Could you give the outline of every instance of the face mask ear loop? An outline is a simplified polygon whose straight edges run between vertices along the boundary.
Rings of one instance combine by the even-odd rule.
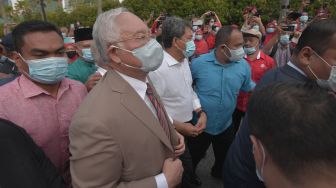
[[[314,76],[317,80],[319,79],[316,74],[312,71],[311,67],[308,65],[308,68],[310,71]]]
[[[226,54],[225,50],[224,49],[223,51],[225,56],[229,59],[231,58]],[[231,53],[231,49],[225,44],[224,45],[230,52]],[[232,55],[233,54],[231,54],[231,55]]]
[[[313,50],[314,54],[318,57],[325,63],[330,67],[332,67],[326,60],[319,55]]]

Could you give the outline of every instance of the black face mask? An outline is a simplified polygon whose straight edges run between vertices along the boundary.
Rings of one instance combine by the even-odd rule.
[[[76,56],[77,54],[77,52],[75,51],[67,51],[66,53],[69,59],[70,59]]]
[[[10,59],[4,56],[1,56],[0,59],[0,73],[10,74],[14,74],[14,75],[18,74],[17,68],[15,63]]]

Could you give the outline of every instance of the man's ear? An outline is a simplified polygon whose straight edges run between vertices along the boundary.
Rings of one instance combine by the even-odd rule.
[[[12,55],[12,57],[15,63],[18,68],[19,72],[23,73],[24,71],[28,71],[24,69],[28,69],[28,65],[26,65],[26,64],[19,53],[17,52],[13,52]]]
[[[174,47],[178,46],[177,42],[178,40],[178,38],[174,37],[172,41],[172,47]]]
[[[263,152],[258,140],[254,135],[250,135],[250,139],[252,143],[252,150],[254,157],[256,165],[257,168],[261,167],[263,160]]]
[[[116,48],[112,46],[110,46],[107,50],[107,55],[110,60],[115,63],[120,64],[122,60],[121,60],[117,54],[117,48]]]
[[[231,55],[230,50],[224,45],[226,44],[223,44],[219,46],[221,52],[224,53],[229,57],[231,57]]]
[[[307,67],[314,61],[314,57],[315,58],[313,49],[311,47],[305,46],[307,47],[302,48],[299,53],[297,57],[298,58],[298,62],[300,67]]]

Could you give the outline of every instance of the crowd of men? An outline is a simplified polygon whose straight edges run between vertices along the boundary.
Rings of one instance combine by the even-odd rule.
[[[51,23],[40,21],[31,21],[18,24],[13,31],[1,40],[0,72],[0,147],[2,151],[0,158],[0,187],[8,187],[141,188],[192,188],[202,186],[202,181],[196,174],[197,167],[211,144],[214,152],[215,161],[211,169],[211,177],[223,180],[224,188],[310,188],[316,187],[331,188],[336,186],[336,115],[336,20],[320,15],[309,22],[308,13],[290,13],[284,21],[278,23],[273,20],[264,26],[256,7],[247,7],[243,12],[244,22],[242,26],[232,25],[222,26],[216,13],[210,11],[190,21],[174,16],[160,15],[151,28],[140,18],[124,8],[111,9],[99,15],[92,28],[75,28],[72,38],[66,30],[61,30]]]

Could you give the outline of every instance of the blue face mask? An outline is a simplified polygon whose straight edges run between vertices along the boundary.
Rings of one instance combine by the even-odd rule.
[[[191,57],[194,53],[196,49],[196,48],[195,44],[193,40],[189,40],[191,41],[186,42],[186,49],[187,50],[183,51],[184,56],[187,58]]]
[[[94,62],[94,57],[93,59],[92,53],[90,48],[85,48],[81,50],[83,51],[82,52],[83,56],[81,57],[85,58],[83,59],[89,62]]]
[[[180,49],[176,44],[176,48],[180,50],[180,52],[181,50],[185,58],[188,58],[192,56],[196,50],[196,48],[195,44],[193,40],[191,40],[185,43],[185,50]],[[180,39],[178,40],[182,40],[182,41],[184,40]]]
[[[247,55],[251,55],[255,53],[256,52],[256,48],[254,47],[249,47],[251,48],[244,47],[244,50]]]
[[[280,43],[284,45],[285,45],[289,44],[290,40],[289,41],[290,37],[289,35],[281,35],[280,38]]]
[[[30,60],[26,60],[20,55],[23,60],[28,64],[29,70],[29,77],[33,80],[40,83],[45,84],[55,84],[63,80],[65,77],[67,73],[68,69],[68,59],[64,57],[53,57],[40,59]]]
[[[267,28],[266,31],[268,33],[272,33],[276,30],[273,28]]]
[[[307,16],[301,16],[300,18],[300,22],[303,22],[304,23],[308,21],[309,17]]]

